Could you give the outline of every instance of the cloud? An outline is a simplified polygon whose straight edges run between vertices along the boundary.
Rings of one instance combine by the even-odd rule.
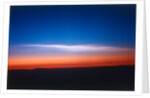
[[[85,51],[90,52],[94,51],[97,52],[108,52],[111,51],[109,52],[117,51],[115,52],[119,52],[123,51],[121,52],[126,51],[133,51],[135,50],[131,48],[117,47],[108,46],[96,45],[61,45],[57,44],[59,45],[55,44],[25,44],[23,45],[18,45],[21,47],[28,47],[32,48],[30,47],[41,48],[45,48],[55,50],[55,49],[58,50],[68,51],[77,52],[87,52]]]

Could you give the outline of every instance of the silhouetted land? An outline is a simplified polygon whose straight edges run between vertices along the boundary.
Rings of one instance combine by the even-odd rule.
[[[49,69],[44,69],[24,70],[9,70],[8,73],[8,89],[28,89],[33,90],[31,89],[42,90],[40,89],[47,90],[118,90],[133,91],[134,89],[134,67],[136,66],[118,66],[116,67],[104,67],[76,68],[69,68]]]

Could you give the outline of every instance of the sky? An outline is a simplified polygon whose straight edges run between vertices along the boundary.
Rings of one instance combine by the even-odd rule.
[[[8,69],[23,69],[46,68],[61,68],[84,67],[107,66],[130,65],[134,65],[135,47],[135,19],[136,9],[136,5],[132,4],[128,5],[62,5],[40,6],[11,6],[10,13],[10,18],[9,41],[9,50]]]

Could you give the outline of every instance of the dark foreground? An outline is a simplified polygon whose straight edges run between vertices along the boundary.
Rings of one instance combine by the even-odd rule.
[[[83,68],[70,68],[50,69],[44,69],[24,70],[9,70],[8,73],[8,84],[7,88],[10,89],[34,89],[52,90],[114,90],[123,91],[121,90],[129,91],[133,91],[134,89],[134,66],[119,66],[117,67],[103,67]]]

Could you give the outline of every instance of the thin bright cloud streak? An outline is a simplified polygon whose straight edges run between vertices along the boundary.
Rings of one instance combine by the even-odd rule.
[[[18,46],[25,47],[33,47],[42,48],[46,48],[61,49],[71,51],[97,51],[101,52],[114,51],[133,51],[135,50],[131,48],[127,48],[117,47],[107,46],[93,45],[59,45],[55,44],[57,45],[53,44],[48,45],[50,44],[23,44],[25,45],[20,45]]]

